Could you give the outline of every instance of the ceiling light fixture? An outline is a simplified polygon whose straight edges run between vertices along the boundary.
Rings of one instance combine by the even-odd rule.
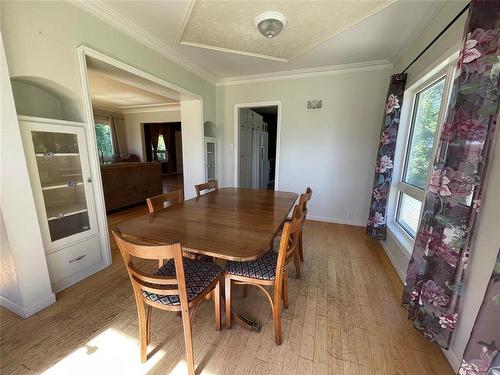
[[[267,38],[272,38],[277,36],[283,29],[287,24],[287,19],[282,13],[274,11],[269,11],[258,15],[254,21],[255,25],[263,36]]]

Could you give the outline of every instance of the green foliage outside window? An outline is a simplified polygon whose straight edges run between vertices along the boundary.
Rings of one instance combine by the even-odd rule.
[[[431,161],[434,139],[436,131],[440,107],[444,89],[444,78],[416,95],[415,111],[413,123],[413,132],[411,140],[410,149],[405,177],[405,182],[420,188],[424,189],[427,179],[428,169]]]
[[[113,149],[111,129],[110,125],[104,124],[95,124],[95,130],[96,134],[97,144],[101,157],[107,158],[111,158],[113,155]]]

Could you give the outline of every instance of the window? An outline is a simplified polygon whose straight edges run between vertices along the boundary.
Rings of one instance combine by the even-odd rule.
[[[111,160],[114,153],[114,150],[112,138],[112,132],[110,124],[104,124],[96,123],[95,128],[97,143],[99,154],[101,161],[107,160],[105,161]]]
[[[395,221],[410,237],[414,238],[418,229],[421,209],[430,169],[432,165],[436,143],[436,134],[438,133],[439,125],[443,120],[444,109],[447,105],[445,95],[451,82],[448,78],[452,75],[452,68],[448,67],[446,75],[441,69],[440,73],[420,84],[415,88],[410,88],[406,99],[412,111],[407,111],[406,117],[408,125],[406,139],[406,149],[400,152],[399,175],[395,196]],[[404,116],[402,120],[404,125]]]
[[[157,156],[157,160],[162,161],[167,161],[167,157],[165,141],[163,135],[159,135],[158,141],[157,152],[156,151]]]

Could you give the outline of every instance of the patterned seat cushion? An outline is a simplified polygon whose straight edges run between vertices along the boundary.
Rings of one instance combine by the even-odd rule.
[[[194,260],[184,257],[183,259],[185,275],[188,301],[195,299],[200,294],[222,273],[222,269],[214,263]],[[166,296],[153,293],[142,290],[143,296],[154,302],[158,302],[165,305],[180,305],[180,301],[178,295],[168,295]],[[173,259],[171,259],[162,266],[155,274],[163,276],[175,276],[175,267]]]
[[[274,280],[276,271],[278,253],[270,250],[263,256],[255,260],[242,262],[234,261],[227,261],[225,269],[226,273],[234,275],[247,277],[264,280]]]

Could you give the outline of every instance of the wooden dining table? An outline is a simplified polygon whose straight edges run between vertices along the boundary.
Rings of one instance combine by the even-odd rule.
[[[118,228],[124,234],[152,241],[169,244],[179,242],[184,250],[191,253],[200,254],[223,260],[244,261],[254,260],[265,254],[273,244],[274,240],[287,218],[298,196],[296,193],[267,190],[262,190],[239,188],[222,188],[210,193],[187,200],[180,204],[171,206],[153,213],[142,215],[118,224]],[[255,330],[260,330],[260,324],[233,309],[235,319],[249,328]]]

